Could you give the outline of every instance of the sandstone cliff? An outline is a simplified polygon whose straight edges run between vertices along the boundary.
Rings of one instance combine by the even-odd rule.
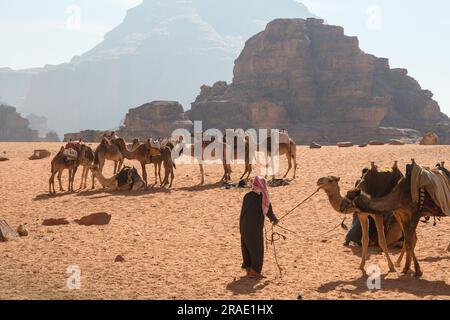
[[[286,128],[299,143],[321,142],[330,143],[349,139],[359,144],[373,139],[394,139],[403,138],[410,141],[417,140],[423,131],[434,131],[439,125],[445,127],[450,121],[440,110],[438,103],[432,99],[433,95],[430,91],[422,89],[417,81],[409,76],[405,69],[390,69],[388,60],[364,53],[359,47],[358,38],[346,36],[342,27],[326,25],[320,19],[277,19],[268,24],[265,30],[248,40],[239,58],[235,62],[233,83],[218,82],[211,87],[203,86],[200,94],[192,105],[190,120],[202,120],[205,128],[212,127],[222,129],[239,127],[244,128]]]
[[[130,109],[125,118],[124,126],[120,128],[118,134],[128,139],[139,138],[144,139],[152,137],[154,138],[171,136],[170,135],[173,131],[180,128],[191,129],[192,123],[184,112],[182,105],[178,102],[164,101],[154,101],[154,102],[146,104],[134,109]]]
[[[17,113],[15,108],[8,106],[0,104],[0,141],[12,141],[16,142],[29,141],[38,141],[38,132],[29,128],[29,124],[28,120],[24,118],[18,113]]]

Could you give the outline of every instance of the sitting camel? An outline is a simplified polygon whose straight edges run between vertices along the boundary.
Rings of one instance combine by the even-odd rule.
[[[403,273],[409,272],[412,260],[414,260],[415,276],[419,277],[423,274],[414,251],[417,241],[417,235],[416,231],[420,218],[429,216],[442,217],[446,216],[442,210],[434,202],[425,190],[422,192],[418,203],[413,200],[412,191],[412,180],[413,170],[418,167],[413,159],[411,164],[407,165],[406,176],[402,178],[388,195],[378,198],[372,197],[359,189],[351,190],[347,196],[347,201],[344,202],[343,210],[362,210],[371,212],[388,211],[393,211],[396,217],[400,218],[402,222],[405,238],[406,261]],[[447,183],[450,184],[450,177],[447,177]],[[443,171],[438,169],[437,171]],[[435,173],[440,174],[440,172]]]
[[[95,164],[90,168],[93,174],[98,180],[104,188],[109,189],[115,191],[137,191],[142,189],[146,186],[144,182],[137,172],[135,168],[128,167],[124,167],[121,171],[110,178],[104,177],[98,165]]]
[[[356,212],[362,228],[362,260],[359,269],[364,270],[366,261],[368,254],[369,239],[368,226],[368,220],[369,216],[374,219],[378,236],[378,243],[385,255],[388,262],[390,272],[396,272],[394,265],[391,260],[388,251],[388,245],[385,234],[384,225],[384,220],[381,214],[383,212],[389,212],[389,210],[366,212],[362,210],[357,210],[353,207],[352,210],[347,209],[343,212],[348,213],[352,213]],[[326,193],[332,206],[337,212],[342,213],[342,204],[344,200],[340,193],[340,189],[339,184],[340,178],[331,176],[319,179],[317,183],[318,187],[324,190]],[[384,182],[375,187],[368,183],[362,184],[367,190],[373,193],[386,193],[390,192],[389,187],[389,183]],[[392,184],[402,177],[397,173],[398,167],[395,163],[392,170],[394,178],[386,176],[393,181]],[[378,186],[384,188],[384,190],[378,190]],[[371,170],[375,170],[374,163]]]

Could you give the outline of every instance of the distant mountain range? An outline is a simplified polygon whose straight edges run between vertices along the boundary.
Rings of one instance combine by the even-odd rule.
[[[315,17],[305,6],[294,0],[230,0],[224,1],[202,0],[145,0],[142,4],[129,10],[123,23],[105,35],[104,41],[91,50],[80,56],[74,57],[71,62],[55,66],[46,66],[40,69],[20,70],[0,69],[0,99],[16,107],[23,114],[34,114],[47,117],[49,127],[61,133],[90,129],[107,129],[119,126],[121,118],[129,108],[155,100],[175,100],[181,102],[185,109],[190,109],[190,103],[194,102],[202,84],[211,84],[219,78],[231,82],[234,62],[243,48],[246,40],[264,29],[267,23],[276,18],[298,18]]]

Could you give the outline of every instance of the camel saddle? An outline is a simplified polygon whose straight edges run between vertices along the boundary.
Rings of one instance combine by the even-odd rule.
[[[62,154],[71,160],[76,160],[78,157],[78,153],[75,149],[71,148],[66,148]]]

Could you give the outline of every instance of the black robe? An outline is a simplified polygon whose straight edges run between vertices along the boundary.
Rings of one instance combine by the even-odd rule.
[[[241,244],[243,260],[242,268],[244,269],[251,268],[260,274],[262,271],[264,256],[264,223],[265,219],[262,208],[262,195],[252,191],[246,194],[243,201],[240,218],[240,222]],[[272,209],[272,205],[270,205],[267,217],[274,223],[277,219]]]

